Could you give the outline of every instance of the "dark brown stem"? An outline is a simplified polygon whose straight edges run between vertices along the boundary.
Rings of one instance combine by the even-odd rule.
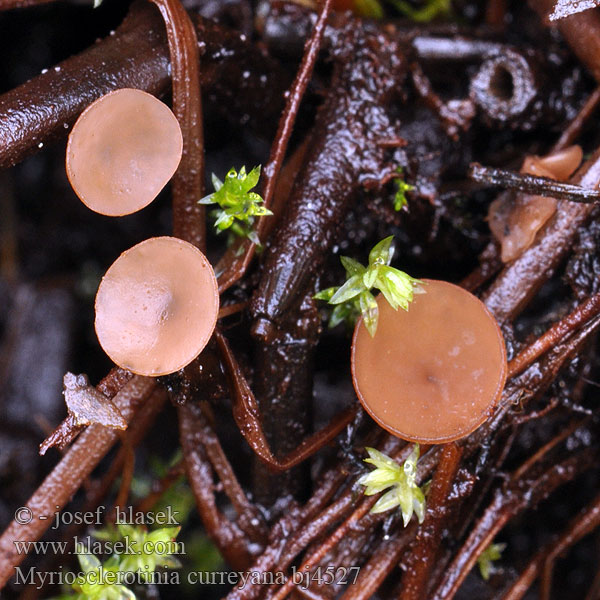
[[[470,178],[479,183],[510,189],[526,193],[583,203],[597,203],[600,199],[600,192],[591,188],[587,189],[580,186],[560,182],[544,177],[539,177],[528,174],[484,166],[477,163],[471,163],[468,174]]]
[[[582,131],[591,117],[597,109],[600,102],[600,87],[597,87],[590,95],[578,113],[564,130],[559,138],[550,151],[550,153],[556,152],[573,144],[577,138],[581,135]]]
[[[435,92],[431,83],[418,63],[411,64],[411,72],[413,83],[418,94],[422,98],[426,105],[436,112],[445,130],[447,135],[456,141],[459,137],[459,132],[468,130],[475,113],[475,107],[471,101],[465,100],[455,105],[445,104]]]
[[[146,2],[133,4],[126,18],[113,35],[107,37],[85,51],[66,60],[24,84],[0,96],[0,169],[16,164],[49,142],[65,136],[81,112],[96,99],[113,90],[127,87],[141,89],[157,96],[166,93],[170,81],[168,44],[158,11]],[[252,115],[250,124],[265,135],[271,131],[282,106],[281,96],[288,82],[287,76],[280,66],[253,45],[212,22],[196,18],[196,29],[203,46],[201,82],[211,108],[227,118],[239,121],[245,115]],[[238,90],[238,94],[230,94],[233,85]],[[211,96],[220,100],[211,103]],[[252,77],[242,77],[247,71]]]

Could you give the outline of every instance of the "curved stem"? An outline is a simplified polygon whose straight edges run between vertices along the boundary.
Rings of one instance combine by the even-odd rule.
[[[205,209],[198,202],[203,195],[204,175],[204,151],[201,94],[200,89],[198,42],[195,29],[188,15],[179,0],[151,0],[159,9],[166,25],[172,71],[173,109],[181,127],[183,138],[183,153],[179,167],[172,180],[173,206],[173,230],[175,235],[205,250]]]
[[[278,178],[301,102],[313,72],[325,30],[328,16],[332,5],[332,0],[325,0],[324,4],[311,35],[306,43],[303,59],[295,79],[288,93],[288,97],[271,152],[269,161],[263,172],[265,178],[264,191],[265,206],[269,208],[272,202]],[[220,262],[221,268],[217,267],[217,271],[223,272],[219,277],[219,292],[222,293],[237,282],[242,277],[249,265],[255,252],[257,246],[248,240],[233,245]],[[257,232],[260,238],[264,233],[267,226],[264,217],[260,217],[257,224]]]

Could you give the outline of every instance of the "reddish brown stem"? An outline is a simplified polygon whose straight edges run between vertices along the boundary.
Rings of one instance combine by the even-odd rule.
[[[65,418],[47,438],[40,445],[40,455],[44,455],[48,449],[55,446],[62,450],[70,443],[74,440],[84,427],[77,424],[75,418],[70,415]],[[118,368],[114,368],[109,373],[97,386],[98,391],[102,392],[108,399],[112,399],[133,376],[131,372]]]
[[[401,600],[422,600],[426,597],[429,575],[435,560],[443,527],[449,515],[447,506],[448,496],[451,489],[459,467],[463,449],[453,442],[443,446],[441,456],[433,480],[427,503],[427,510],[424,521],[418,531],[417,536],[412,546],[408,566],[402,581]]]
[[[289,91],[285,109],[280,121],[274,144],[271,150],[269,161],[263,172],[265,179],[263,190],[265,204],[267,208],[271,206],[278,178],[301,102],[311,77],[322,41],[332,3],[332,0],[325,1],[311,35],[306,42],[303,58],[297,75]],[[254,255],[256,246],[248,240],[232,246],[220,263],[223,269],[217,269],[221,274],[219,278],[219,290],[221,294],[238,281],[244,274]],[[257,224],[257,232],[261,239],[267,226],[265,218],[260,217]]]
[[[137,447],[154,422],[157,416],[163,408],[167,397],[166,392],[158,386],[136,414],[136,418],[127,430],[130,442],[133,448]],[[87,495],[85,505],[85,510],[93,510],[101,501],[105,497],[109,494],[112,485],[122,470],[127,450],[121,447],[109,468],[99,481],[94,483]]]
[[[213,475],[202,441],[202,424],[198,419],[197,409],[191,404],[185,404],[178,407],[180,436],[186,467],[187,476],[194,494],[199,512],[207,533],[217,546],[224,557],[234,569],[246,568],[251,563],[251,554],[249,548],[249,542],[242,530],[218,510],[216,503]]]
[[[123,510],[127,507],[130,490],[135,468],[135,454],[131,439],[127,437],[127,432],[121,433],[122,444],[122,448],[124,452],[123,466],[121,470],[121,480],[119,490],[114,505],[115,519],[118,510]]]
[[[368,600],[373,597],[379,587],[390,572],[400,561],[405,550],[414,536],[417,529],[417,522],[412,522],[404,529],[382,542],[369,560],[361,569],[355,584],[349,587],[340,600]]]
[[[168,471],[167,474],[158,481],[154,482],[151,492],[136,504],[134,511],[134,513],[151,511],[166,491],[180,479],[185,474],[185,465],[183,459],[179,459]]]
[[[127,430],[128,439],[132,448],[137,447],[162,409],[166,400],[166,392],[161,387],[156,387],[136,412],[135,416]],[[83,486],[87,483],[85,500],[82,507],[82,512],[91,512],[98,507],[103,498],[107,497],[114,482],[122,471],[127,450],[122,445],[107,471],[103,475],[99,481],[90,482],[87,478]],[[62,534],[62,539],[72,549],[75,537],[86,527],[86,523],[75,523],[67,528]],[[48,571],[54,571],[63,555],[59,554],[47,556],[42,568]],[[26,600],[33,600],[45,592],[45,586],[39,587],[28,586]],[[116,515],[109,512],[106,517],[107,521],[113,521]],[[100,385],[96,388],[106,394],[110,387],[100,390]],[[102,381],[110,380],[109,376]],[[133,377],[129,372],[123,372],[128,374]]]
[[[167,33],[171,63],[173,95],[173,110],[180,124],[183,136],[183,152],[180,165],[172,180],[173,202],[173,230],[175,235],[205,250],[205,234],[204,207],[197,202],[203,195],[204,169],[204,152],[201,95],[200,90],[198,42],[195,29],[188,15],[179,0],[151,0],[158,7],[165,22]]]
[[[221,307],[218,314],[218,320],[238,313],[244,310],[248,302],[238,302],[240,303],[231,304]]]
[[[550,153],[557,152],[573,144],[580,134],[590,118],[597,109],[600,102],[600,87],[597,87],[590,95],[583,106],[577,114],[564,130],[559,138],[550,151]]]
[[[578,306],[569,314],[560,321],[551,326],[545,333],[511,360],[508,365],[508,379],[520,373],[532,364],[538,357],[552,349],[577,328],[600,312],[600,294],[596,294]]]
[[[346,520],[338,526],[334,532],[326,538],[324,542],[311,552],[308,557],[304,558],[297,571],[302,572],[306,572],[317,566],[324,556],[331,552],[350,530],[356,527],[361,520],[370,510],[378,499],[380,497],[376,495],[369,497],[363,497],[356,508]],[[282,600],[291,591],[295,584],[294,579],[288,579],[284,585],[272,595],[268,596],[269,600]],[[412,446],[404,446],[402,449],[395,453],[392,457],[399,462],[403,462],[412,450]],[[422,481],[429,471],[429,466],[426,461],[419,464],[418,477],[417,475],[418,483]]]
[[[563,553],[583,537],[587,535],[600,525],[600,496],[597,496],[589,505],[584,508],[576,518],[571,521],[563,533],[541,549],[534,557],[501,600],[520,600],[527,592],[537,577],[542,573],[540,592],[540,600],[550,600],[550,588],[552,571],[555,560]]]
[[[577,475],[595,463],[598,452],[594,449],[587,449],[551,467],[535,480],[514,480],[505,492],[498,490],[492,502],[481,517],[447,569],[442,580],[432,596],[432,600],[446,600],[453,598],[480,555],[492,542],[495,537],[508,521],[527,508],[545,498],[559,486],[571,480]]]
[[[569,548],[582,538],[590,533],[600,525],[600,496],[597,496],[593,502],[585,508],[566,530],[553,544],[548,546],[546,556],[544,560],[541,575],[540,600],[550,600],[553,570],[555,561]]]
[[[104,456],[108,450],[118,438],[118,432],[98,425],[92,425],[81,435],[28,501],[25,505],[32,516],[32,520],[27,523],[12,522],[0,538],[0,588],[4,586],[13,573],[15,567],[23,561],[26,555],[17,552],[13,540],[33,541],[38,540],[53,522],[50,518],[56,511],[62,509]],[[136,376],[116,395],[113,401],[125,419],[129,422],[136,410],[151,393],[156,385],[154,379]]]
[[[225,362],[234,396],[234,405],[233,409],[234,417],[242,434],[252,449],[265,464],[275,472],[283,472],[299,464],[332,441],[352,420],[356,412],[356,407],[352,406],[338,414],[327,426],[302,441],[297,448],[281,459],[276,458],[271,450],[261,425],[258,405],[253,393],[242,372],[224,336],[216,329],[215,336]]]
[[[268,535],[262,515],[248,499],[237,478],[223,450],[218,438],[205,415],[206,407],[202,406],[194,409],[198,427],[201,429],[203,445],[213,468],[223,486],[223,490],[231,502],[238,515],[240,528],[245,531],[253,541],[259,541],[264,544]]]

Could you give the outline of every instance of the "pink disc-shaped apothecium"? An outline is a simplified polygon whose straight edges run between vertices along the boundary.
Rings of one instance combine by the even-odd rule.
[[[67,147],[66,164],[67,175],[74,190],[83,203],[92,210],[108,216],[121,216],[135,212],[148,205],[158,194],[175,173],[182,155],[182,135],[178,121],[168,106],[150,94],[136,89],[121,89],[103,96],[87,107],[76,122],[70,134]]]
[[[138,374],[150,376],[165,375],[181,369],[198,356],[208,342],[215,327],[219,305],[218,289],[214,272],[206,257],[194,246],[177,238],[157,237],[145,241],[124,252],[110,267],[101,281],[96,298],[96,332],[102,348],[117,365]]]
[[[503,337],[495,319],[479,299],[458,286],[442,281],[424,280],[424,294],[415,295],[407,311],[393,309],[382,295],[378,295],[379,319],[376,333],[372,338],[360,319],[356,326],[352,348],[352,371],[355,390],[365,409],[378,424],[400,438],[419,443],[443,443],[464,437],[483,423],[500,397],[506,379],[507,361]]]

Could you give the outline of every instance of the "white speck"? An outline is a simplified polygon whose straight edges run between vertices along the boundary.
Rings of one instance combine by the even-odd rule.
[[[260,81],[263,85],[264,84],[267,82],[267,76],[264,74],[260,76]]]
[[[60,66],[55,66],[54,68],[55,72],[60,72],[61,68]]]
[[[244,79],[248,79],[250,76],[250,71],[244,71],[242,75]]]
[[[69,124],[65,122],[64,124],[63,122],[63,126],[66,130],[67,129],[69,128]]]
[[[240,36],[240,40],[244,42],[248,39],[247,38],[245,34],[241,34]]]
[[[448,355],[453,357],[458,356],[459,353],[460,355],[460,348],[459,346],[455,346],[449,351]]]
[[[38,149],[39,147],[40,149],[43,148],[43,144],[41,141],[38,145]]]
[[[45,74],[49,71],[48,70],[47,68],[43,69],[42,69],[41,73],[44,74]]]
[[[334,245],[333,249],[333,253],[337,253],[339,251],[339,247],[338,245]]]
[[[468,345],[472,345],[476,342],[476,337],[473,331],[472,331],[467,330],[463,332],[462,337],[464,342]]]
[[[288,98],[290,94],[289,90],[286,90],[283,95],[286,98]]]
[[[111,30],[110,32],[110,36],[114,36],[115,34],[115,30]],[[152,33],[152,31],[149,32]]]

